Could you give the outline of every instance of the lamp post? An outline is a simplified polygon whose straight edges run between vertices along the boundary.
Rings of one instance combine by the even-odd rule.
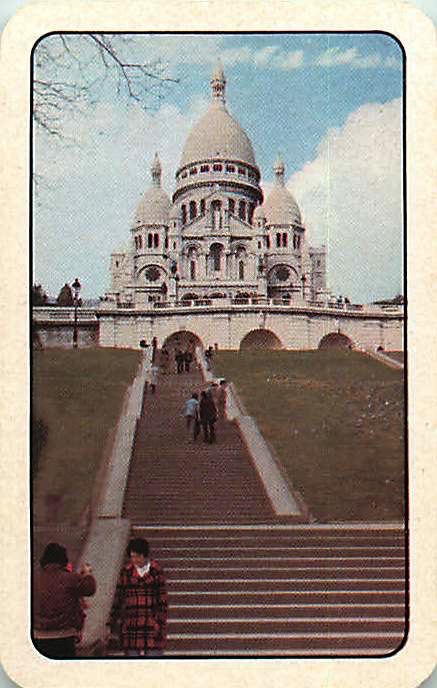
[[[74,317],[73,340],[73,348],[76,349],[78,348],[78,320],[77,316],[78,302],[79,293],[81,288],[81,285],[77,276],[72,286],[74,293]]]
[[[180,277],[177,271],[177,263],[174,259],[171,264],[170,271],[175,281],[175,302],[177,305],[178,301],[178,295],[179,283]]]

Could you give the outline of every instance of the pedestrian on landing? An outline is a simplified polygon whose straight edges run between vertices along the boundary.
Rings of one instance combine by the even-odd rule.
[[[96,588],[96,582],[92,574],[92,570],[90,564],[84,564],[79,573],[68,571],[69,563],[66,547],[52,541],[46,547],[40,560],[40,569],[35,577],[33,608],[33,636],[36,649],[45,656],[52,658],[71,658],[76,656],[76,644],[80,638],[85,619],[85,614],[81,598],[94,595]]]
[[[193,358],[192,354],[188,349],[184,354],[184,362],[185,372],[190,372],[190,366],[192,362]]]
[[[216,441],[215,424],[217,420],[217,409],[210,393],[208,392],[202,391],[199,406],[199,414],[200,420],[203,430],[203,436],[204,442],[212,443]]]
[[[184,355],[182,351],[178,348],[177,348],[175,352],[176,371],[179,374],[183,372],[184,360]]]
[[[163,570],[159,563],[150,557],[149,546],[148,542],[141,537],[130,541],[127,548],[127,554],[129,561],[122,569],[117,586],[114,602],[111,613],[110,625],[113,630],[119,626],[120,641],[125,655],[131,657],[140,656],[157,657],[162,656],[166,642],[168,605],[167,600],[166,582]]]
[[[209,346],[207,350],[205,352],[206,365],[206,369],[209,371],[211,368],[211,362],[213,355],[213,351],[212,346]]]
[[[155,395],[157,383],[158,385],[159,368],[156,364],[151,364],[153,365],[149,368],[147,380],[150,386],[151,392],[151,393]]]
[[[160,359],[161,373],[163,374],[167,374],[169,370],[169,353],[167,348],[163,347],[161,350],[160,355]]]
[[[227,390],[227,382],[223,378],[220,382],[217,393],[217,400],[216,405],[217,403],[218,417],[221,422],[226,419],[226,412]]]
[[[190,399],[188,399],[185,405],[185,411],[186,425],[189,435],[192,428],[193,428],[193,440],[196,440],[200,430],[199,413],[199,407],[198,394],[195,392],[193,392]]]

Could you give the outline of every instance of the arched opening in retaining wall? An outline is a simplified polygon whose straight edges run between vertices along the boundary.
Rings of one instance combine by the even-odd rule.
[[[190,331],[182,330],[173,333],[165,339],[161,346],[161,350],[165,347],[171,356],[174,355],[175,350],[179,349],[184,352],[189,351],[194,355],[196,347],[200,347],[204,348],[203,342],[201,340],[197,335]]]
[[[248,333],[242,340],[240,344],[240,350],[245,351],[281,349],[283,348],[281,341],[272,331],[264,329],[256,329]]]
[[[318,349],[337,348],[342,348],[351,349],[355,347],[351,339],[347,336],[339,332],[335,332],[327,334],[323,337],[319,343]]]

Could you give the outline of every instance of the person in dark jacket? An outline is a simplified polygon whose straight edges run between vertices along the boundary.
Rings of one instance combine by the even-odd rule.
[[[114,632],[119,626],[119,632],[122,648],[126,656],[162,656],[166,640],[167,616],[167,598],[166,583],[163,570],[159,563],[149,557],[149,543],[142,538],[137,538],[130,541],[127,548],[127,554],[130,560],[123,568],[117,585],[115,597],[111,613],[110,626]]]
[[[210,392],[202,391],[199,406],[199,414],[200,420],[203,430],[203,436],[204,442],[214,443],[216,439],[215,428],[215,424],[217,420],[217,409]]]
[[[94,595],[96,588],[96,582],[92,574],[92,570],[88,563],[84,565],[79,573],[75,573],[68,570],[68,558],[66,548],[60,544],[52,542],[47,545],[40,561],[40,569],[35,578],[34,584],[33,627],[33,638],[36,649],[44,655],[53,658],[68,658],[76,656],[75,647],[80,635],[83,625],[85,616],[81,602],[81,598]]]

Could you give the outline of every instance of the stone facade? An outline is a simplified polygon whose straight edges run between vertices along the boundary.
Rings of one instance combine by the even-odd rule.
[[[111,288],[104,298],[118,306],[142,309],[154,303],[191,302],[204,299],[215,299],[230,303],[237,299],[253,297],[275,298],[301,302],[323,300],[326,295],[326,252],[324,247],[314,249],[308,245],[299,207],[284,183],[285,165],[280,159],[275,162],[275,184],[265,203],[260,185],[261,176],[249,137],[226,109],[225,94],[226,79],[220,65],[214,72],[211,79],[212,101],[206,113],[194,127],[186,141],[175,177],[175,190],[171,200],[161,187],[161,166],[157,153],[151,168],[152,185],[145,193],[134,216],[128,249],[111,255]]]

